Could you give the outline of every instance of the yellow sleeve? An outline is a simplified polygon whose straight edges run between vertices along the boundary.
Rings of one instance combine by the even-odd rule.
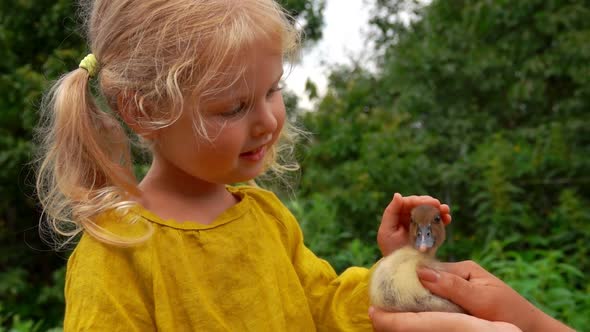
[[[150,297],[150,272],[141,267],[148,266],[148,256],[137,248],[119,248],[101,243],[84,234],[68,261],[65,291],[66,307],[64,323],[64,331],[107,331],[111,332],[122,331],[154,331],[155,327],[150,313],[154,312],[153,301]]]
[[[368,315],[369,301],[368,295],[369,269],[357,267],[350,267],[338,276],[328,263],[318,258],[306,248],[299,248],[294,265],[299,275],[307,296],[309,305],[318,331],[373,331]]]
[[[371,270],[359,267],[350,267],[338,276],[334,270],[328,262],[318,257],[304,245],[302,232],[297,222],[288,209],[284,208],[283,219],[289,232],[289,245],[292,255],[293,264],[305,290],[309,305],[318,331],[373,331],[372,325],[368,316],[369,300],[368,288]]]

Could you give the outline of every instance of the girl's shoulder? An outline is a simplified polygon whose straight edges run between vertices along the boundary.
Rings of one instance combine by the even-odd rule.
[[[240,198],[241,203],[243,203],[261,208],[265,212],[275,215],[280,218],[290,218],[291,214],[288,209],[278,197],[272,191],[253,186],[245,185],[241,185],[237,186],[228,186],[227,189],[234,195]]]
[[[142,271],[142,275],[150,276],[146,267],[150,265],[152,242],[150,238],[153,232],[153,226],[141,219],[136,207],[132,207],[124,211],[108,211],[97,215],[91,223],[87,224],[86,228],[92,227],[92,234],[85,230],[68,259],[68,274],[80,276],[84,278],[106,278],[105,271],[124,271],[128,274],[133,274],[137,271]]]
[[[270,204],[282,204],[279,199],[272,191],[264,189],[259,187],[248,185],[237,185],[233,186],[227,186],[227,190],[231,193],[238,196],[242,199],[245,197],[249,197],[253,199],[258,202],[266,202]]]
[[[104,212],[96,216],[93,221],[92,225],[102,230],[104,234],[108,234],[126,239],[141,238],[151,231],[152,226],[150,222],[146,222],[144,215],[147,211],[142,207],[138,205],[133,205],[126,208],[118,210],[117,209]]]
[[[283,203],[276,194],[271,191],[259,187],[244,185],[232,186],[228,187],[228,191],[240,198],[242,203],[246,205],[251,209],[258,211],[264,214],[264,217],[273,219],[284,227],[291,229],[299,227],[296,219],[287,207]]]
[[[257,187],[251,186],[233,186],[227,188],[231,193],[241,198],[241,203],[248,205],[250,210],[249,217],[256,219],[258,225],[263,224],[269,226],[267,230],[272,229],[277,232],[285,246],[291,250],[301,244],[303,239],[300,227],[295,217],[290,211],[282,202],[276,194],[271,191]]]

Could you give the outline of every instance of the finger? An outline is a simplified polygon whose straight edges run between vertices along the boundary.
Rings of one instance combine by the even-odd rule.
[[[431,205],[437,207],[441,205],[439,200],[434,198],[430,196],[422,195],[424,196],[417,196],[413,195],[404,198],[403,210],[408,213],[415,207],[419,205]]]
[[[420,332],[429,332],[433,330],[433,326],[436,326],[436,330],[443,331],[474,331],[483,332],[494,331],[491,323],[481,319],[463,314],[453,313],[432,312],[410,313],[406,312],[402,313],[391,313],[378,310],[373,310],[371,317],[375,330],[386,332],[391,331]]]
[[[473,261],[469,260],[465,261],[450,263],[440,263],[437,265],[439,269],[456,275],[466,280],[469,280],[475,277],[491,276],[492,275],[482,267]]]
[[[452,221],[452,216],[449,214],[443,214],[442,217],[443,218],[443,222],[445,226],[451,223]]]
[[[452,217],[450,213],[450,207],[446,204],[441,204],[439,208],[440,213],[443,220],[443,223],[446,225],[450,224],[452,220]]]
[[[388,205],[385,210],[383,214],[381,223],[380,227],[384,227],[390,229],[396,230],[399,226],[399,215],[403,205],[403,197],[400,193],[395,193],[392,200]]]
[[[426,277],[423,270],[422,272],[420,268],[418,275],[424,277],[421,280],[422,284],[433,293],[449,300],[466,309],[470,308],[472,305],[474,297],[477,293],[474,285],[462,277],[454,274],[443,271],[439,271],[436,280],[432,281],[432,276]]]
[[[500,332],[522,332],[522,330],[516,326],[512,324],[504,322],[491,322],[492,325],[495,326],[497,331]]]
[[[423,196],[419,196],[419,201],[424,202],[421,204],[428,204],[432,205],[437,206],[437,207],[441,205],[440,201],[437,199],[427,195],[421,195]]]

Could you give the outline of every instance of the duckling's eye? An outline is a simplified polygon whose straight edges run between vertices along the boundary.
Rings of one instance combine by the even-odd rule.
[[[435,216],[434,221],[435,223],[439,223],[441,222],[441,218],[438,214],[437,216]]]

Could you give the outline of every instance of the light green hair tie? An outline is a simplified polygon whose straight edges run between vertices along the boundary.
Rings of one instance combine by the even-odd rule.
[[[98,70],[99,65],[97,60],[95,56],[91,53],[90,53],[80,62],[79,67],[84,69],[88,71],[89,77],[94,77],[96,74]]]

